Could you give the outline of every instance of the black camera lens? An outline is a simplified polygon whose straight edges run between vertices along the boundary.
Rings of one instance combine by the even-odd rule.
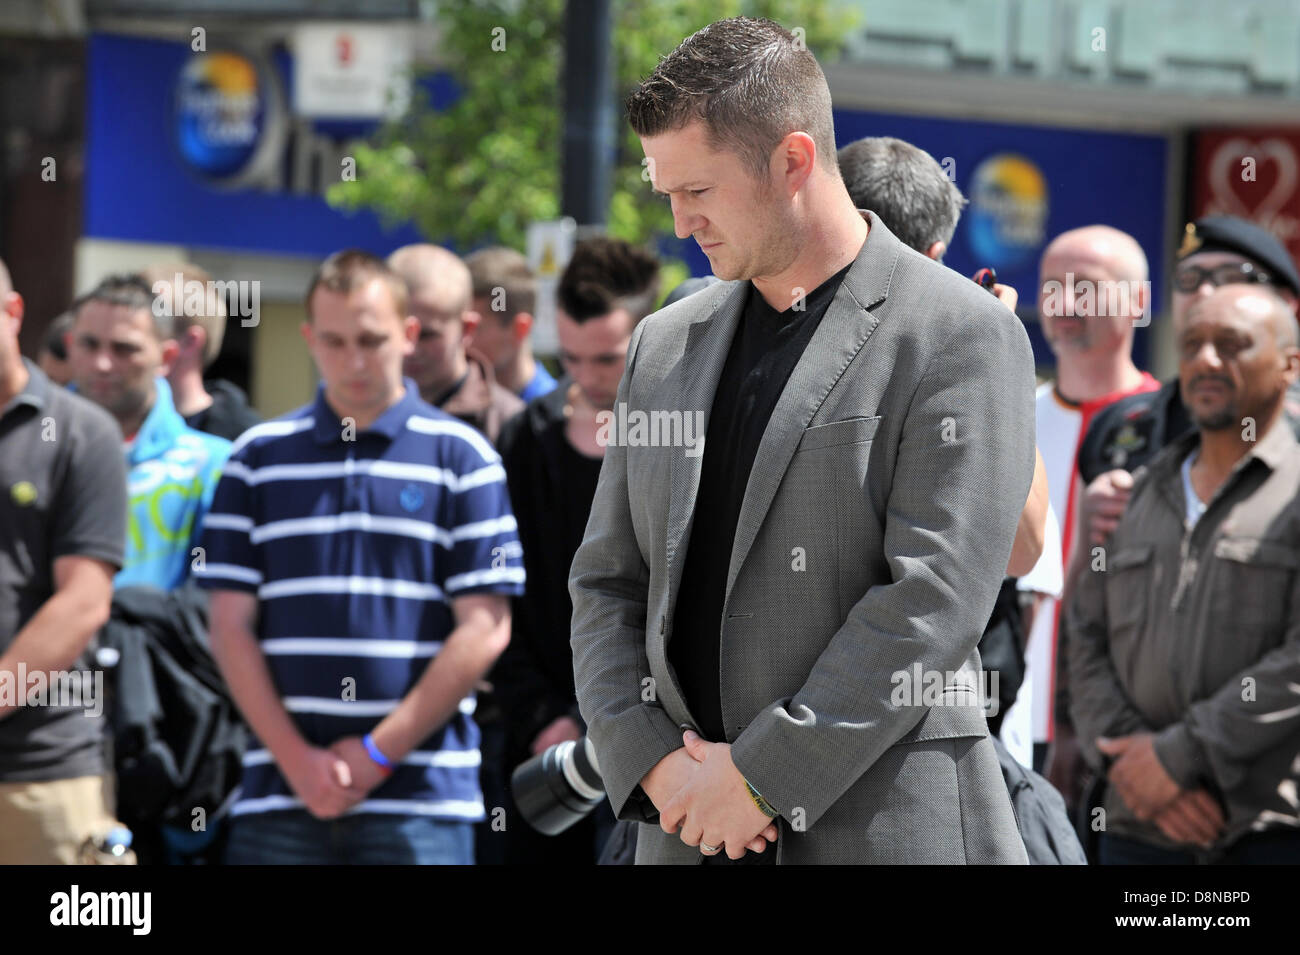
[[[514,801],[525,820],[536,830],[547,835],[557,835],[590,813],[606,797],[593,750],[585,737],[577,742],[568,741],[557,744],[517,767],[511,777]]]

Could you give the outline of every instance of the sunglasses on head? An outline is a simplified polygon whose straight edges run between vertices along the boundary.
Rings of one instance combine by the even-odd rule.
[[[1217,287],[1229,284],[1272,284],[1272,275],[1249,262],[1227,263],[1209,268],[1203,268],[1193,264],[1180,265],[1175,269],[1174,284],[1178,291],[1185,293],[1193,293],[1207,282]]]

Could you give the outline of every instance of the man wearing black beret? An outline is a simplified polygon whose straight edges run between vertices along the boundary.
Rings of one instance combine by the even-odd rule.
[[[1075,557],[1069,562],[1063,605],[1069,600],[1078,571],[1085,566],[1092,549],[1106,541],[1123,515],[1133,483],[1132,474],[1164,448],[1195,427],[1181,399],[1177,375],[1156,391],[1133,395],[1114,402],[1094,417],[1078,449],[1081,533],[1076,535]],[[1300,274],[1284,246],[1267,230],[1234,216],[1208,216],[1187,224],[1175,267],[1171,311],[1174,334],[1179,335],[1190,307],[1225,284],[1270,285],[1296,314],[1300,308]],[[1058,693],[1055,703],[1058,734],[1046,762],[1046,774],[1072,804],[1080,795],[1082,766],[1069,722],[1063,651],[1058,653]],[[1300,439],[1300,385],[1292,385],[1286,393],[1282,413]],[[1062,647],[1069,638],[1064,632],[1061,637]]]
[[[1295,311],[1300,300],[1300,275],[1284,246],[1269,232],[1238,217],[1213,215],[1188,224],[1175,269],[1171,315],[1176,335],[1193,301],[1210,295],[1217,286],[1240,283],[1271,285]],[[1085,485],[1113,468],[1131,472],[1154,456],[1162,447],[1193,427],[1180,398],[1176,377],[1156,392],[1140,394],[1116,402],[1095,417],[1079,449],[1078,468]],[[1285,411],[1300,437],[1300,390],[1290,389]]]

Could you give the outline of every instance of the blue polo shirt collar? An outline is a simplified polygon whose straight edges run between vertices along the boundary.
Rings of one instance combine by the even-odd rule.
[[[153,406],[141,426],[134,442],[127,453],[127,463],[131,465],[160,457],[170,448],[174,446],[179,435],[187,430],[184,420],[175,409],[170,387],[165,378],[155,378],[155,400]]]
[[[416,385],[412,379],[404,378],[404,393],[400,400],[385,411],[367,428],[362,433],[380,433],[390,441],[396,439],[402,432],[408,419],[419,412],[421,403]],[[312,430],[314,440],[322,446],[341,442],[343,426],[340,417],[326,400],[323,382],[318,387],[313,413],[314,423]]]

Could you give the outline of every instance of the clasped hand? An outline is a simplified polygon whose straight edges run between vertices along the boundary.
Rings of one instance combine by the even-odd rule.
[[[306,809],[318,819],[334,819],[364,800],[368,794],[385,780],[386,775],[368,754],[359,736],[341,738],[327,748],[305,745],[282,764],[283,773],[292,790],[303,802]]]
[[[1139,820],[1153,822],[1169,838],[1178,843],[1198,845],[1206,849],[1219,837],[1225,826],[1224,816],[1216,800],[1203,788],[1183,789],[1166,771],[1155,753],[1153,736],[1148,732],[1113,739],[1097,738],[1096,745],[1103,754],[1116,757],[1108,772],[1108,778],[1121,797]]]
[[[740,859],[747,849],[760,853],[778,837],[776,824],[762,812],[749,794],[744,778],[732,763],[729,744],[707,742],[688,729],[683,735],[684,746],[663,758],[643,779],[640,785],[660,812],[660,827],[669,834],[680,831],[681,841],[690,846],[707,845],[723,847],[731,859]]]

